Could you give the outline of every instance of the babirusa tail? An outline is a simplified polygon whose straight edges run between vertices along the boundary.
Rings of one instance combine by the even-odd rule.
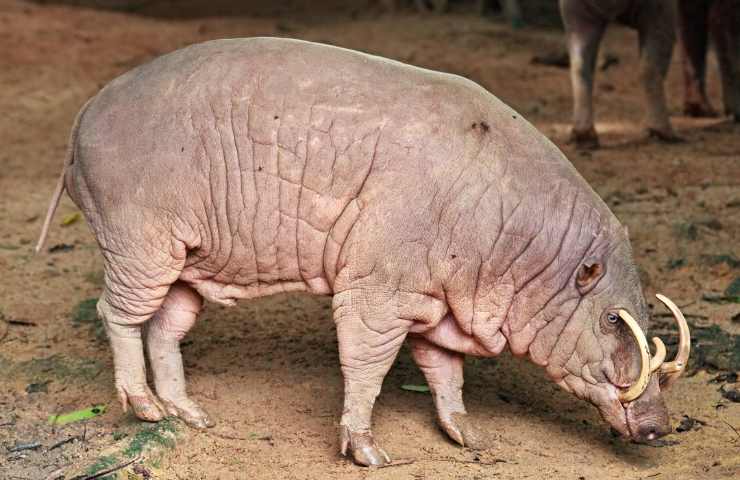
[[[71,164],[71,159],[68,158],[64,166],[51,200],[42,228],[40,236],[35,248],[36,253],[40,252],[44,245],[53,216],[60,201],[61,196],[65,189],[65,176],[68,164]]]
[[[35,248],[35,252],[39,253],[43,247],[47,237],[49,228],[56,210],[60,201],[62,195],[65,190],[65,179],[67,171],[74,161],[74,154],[79,126],[82,116],[92,99],[91,97],[82,108],[75,119],[68,145],[67,152],[63,168],[52,197],[42,228],[39,239]]]

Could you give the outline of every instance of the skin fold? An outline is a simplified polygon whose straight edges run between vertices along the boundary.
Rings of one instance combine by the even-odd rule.
[[[404,341],[409,340],[414,358],[430,383],[441,427],[459,444],[472,445],[483,437],[467,419],[462,397],[463,355],[494,356],[507,349],[544,367],[553,380],[579,397],[595,404],[609,424],[636,441],[659,436],[670,430],[656,381],[647,395],[623,407],[617,400],[618,391],[635,380],[639,371],[637,347],[624,326],[607,322],[607,312],[625,308],[646,331],[649,317],[625,230],[561,152],[520,115],[470,80],[335,47],[284,39],[257,38],[212,41],[173,52],[114,79],[83,108],[74,128],[62,185],[82,210],[99,243],[105,262],[105,287],[97,308],[108,330],[114,358],[116,386],[121,402],[143,420],[155,421],[171,413],[200,428],[213,424],[209,416],[187,394],[178,343],[192,326],[204,300],[225,304],[290,290],[332,295],[345,397],[340,427],[340,450],[362,465],[382,465],[390,460],[371,433],[372,409],[384,378]],[[156,391],[146,384],[145,344]]]
[[[574,101],[574,113],[571,140],[583,148],[597,148],[599,144],[598,135],[594,127],[593,100],[593,87],[596,62],[600,43],[608,24],[615,21],[637,30],[639,37],[639,50],[640,54],[639,77],[644,90],[646,110],[645,126],[650,135],[664,141],[670,142],[679,140],[671,126],[665,98],[664,81],[669,67],[675,39],[675,0],[558,0],[565,29],[570,59],[570,70]]]

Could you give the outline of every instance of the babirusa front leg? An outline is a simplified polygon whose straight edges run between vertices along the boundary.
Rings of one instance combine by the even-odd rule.
[[[387,464],[391,460],[384,450],[378,446],[372,434],[371,421],[373,407],[384,379],[404,341],[411,322],[397,318],[388,299],[391,295],[378,294],[377,290],[351,289],[335,294],[333,302],[334,316],[337,327],[340,360],[344,381],[344,408],[340,425],[340,447],[342,455],[351,455],[355,463],[366,466]]]

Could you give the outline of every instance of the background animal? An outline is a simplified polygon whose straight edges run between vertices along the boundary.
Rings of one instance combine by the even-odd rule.
[[[570,58],[571,80],[573,92],[573,123],[571,140],[580,146],[590,148],[597,147],[599,143],[598,135],[594,127],[593,90],[595,67],[600,43],[608,24],[616,21],[636,29],[639,36],[640,63],[638,70],[644,94],[646,115],[645,126],[649,134],[661,140],[671,142],[679,140],[670,123],[663,83],[670,63],[675,37],[675,0],[560,0],[559,5],[566,33]]]

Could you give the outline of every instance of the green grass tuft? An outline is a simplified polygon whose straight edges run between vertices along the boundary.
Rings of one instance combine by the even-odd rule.
[[[106,339],[106,334],[104,326],[101,319],[98,318],[96,306],[97,307],[98,298],[89,298],[78,303],[74,309],[72,315],[72,322],[73,326],[78,327],[85,325],[90,327],[97,340],[102,341]]]
[[[110,455],[106,455],[100,457],[91,465],[86,469],[85,474],[88,475],[93,475],[99,472],[112,467],[118,464],[118,460],[117,457]],[[115,479],[115,474],[111,474],[100,478],[100,480],[111,480]]]
[[[42,358],[36,358],[26,361],[15,363],[0,356],[0,366],[8,366],[4,370],[10,376],[19,376],[30,379],[34,383],[42,383],[51,379],[64,380],[78,380],[91,381],[100,373],[102,366],[98,361],[90,359],[70,358],[60,354],[56,354]]]
[[[168,448],[173,448],[175,444],[173,437],[176,430],[176,426],[173,420],[167,418],[163,420],[151,427],[143,429],[136,433],[130,442],[127,448],[123,450],[122,454],[127,457],[133,457],[139,455],[145,450],[152,447],[161,446]]]

